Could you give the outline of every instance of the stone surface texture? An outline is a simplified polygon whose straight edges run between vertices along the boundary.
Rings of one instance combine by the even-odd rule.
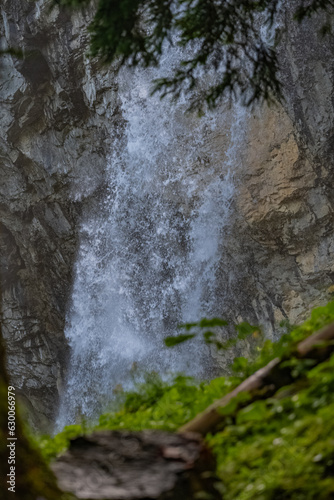
[[[2,57],[0,63],[0,88],[1,98],[0,121],[0,225],[1,271],[3,302],[2,307],[3,334],[7,342],[8,362],[12,380],[25,403],[34,426],[46,429],[56,412],[68,351],[64,335],[65,314],[71,288],[73,267],[77,245],[77,225],[80,215],[89,208],[90,200],[101,194],[107,154],[110,148],[110,130],[121,126],[117,111],[118,106],[116,88],[110,68],[98,71],[86,58],[87,42],[84,28],[89,21],[89,12],[72,16],[56,7],[50,10],[50,2],[10,0],[1,3],[0,29],[2,36],[2,46],[20,47],[27,57],[18,60],[9,56]]]
[[[222,497],[215,488],[215,460],[198,435],[190,433],[180,435],[157,431],[128,432],[124,431],[98,431],[89,436],[81,437],[72,440],[68,451],[52,464],[52,469],[56,476],[61,489],[75,494],[77,498],[87,499],[134,500],[146,499],[173,500],[200,497],[205,493],[213,499]]]
[[[7,343],[9,372],[25,403],[33,426],[46,429],[54,417],[64,377],[68,350],[64,334],[65,316],[69,301],[78,237],[78,224],[91,202],[103,193],[105,168],[112,143],[112,133],[121,134],[123,125],[113,68],[105,68],[86,58],[87,40],[85,30],[90,18],[90,11],[72,14],[55,7],[51,9],[48,1],[4,0],[1,4],[0,30],[2,47],[17,46],[24,50],[26,58],[18,60],[10,56],[0,57],[0,108],[0,231],[3,333]],[[277,324],[285,318],[297,323],[306,317],[308,308],[330,300],[334,274],[333,173],[334,162],[333,37],[322,39],[317,32],[322,20],[317,17],[298,26],[290,17],[285,20],[287,28],[280,46],[281,75],[285,97],[283,104],[248,113],[244,159],[235,175],[237,187],[230,224],[223,244],[217,298],[221,303],[222,316],[262,323],[271,336],[277,333]],[[217,134],[214,145],[223,150],[224,146]]]
[[[285,27],[279,47],[280,77],[283,87],[284,98],[281,106],[265,108],[249,117],[247,129],[247,143],[244,166],[239,176],[239,194],[236,198],[234,224],[227,246],[231,256],[231,267],[238,270],[237,276],[238,284],[231,284],[231,290],[240,289],[239,301],[250,308],[246,317],[265,323],[267,332],[274,331],[273,326],[286,318],[292,323],[298,323],[308,315],[310,308],[325,303],[332,298],[334,273],[333,245],[333,205],[334,127],[333,75],[334,67],[332,53],[334,45],[334,36],[323,37],[319,30],[326,20],[323,16],[318,15],[299,24],[291,18],[295,1],[285,11],[282,23]],[[232,292],[229,307],[235,309]]]

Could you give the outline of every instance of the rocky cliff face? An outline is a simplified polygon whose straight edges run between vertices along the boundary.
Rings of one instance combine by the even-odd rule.
[[[25,402],[34,425],[46,428],[55,415],[69,351],[64,337],[65,314],[69,301],[78,237],[78,225],[93,202],[103,193],[106,161],[112,145],[112,135],[122,133],[122,121],[113,71],[86,59],[87,40],[84,29],[89,19],[90,13],[70,15],[45,1],[5,0],[1,6],[2,45],[20,46],[25,52],[25,59],[16,60],[9,56],[1,58],[0,89],[2,102],[0,144],[1,152],[0,229],[3,329],[7,344],[9,369],[13,382]],[[286,99],[283,106],[263,109],[247,116],[245,158],[236,174],[238,190],[228,231],[224,239],[217,294],[223,316],[260,322],[273,334],[278,322],[286,317],[296,323],[306,315],[308,306],[326,302],[330,297],[334,273],[332,254],[334,243],[332,170],[333,166],[333,38],[322,42],[316,31],[317,20],[308,21],[300,27],[287,19],[288,29],[280,51]],[[224,142],[218,133],[214,143],[223,151]]]
[[[236,311],[244,319],[256,321],[264,325],[267,333],[275,334],[280,321],[288,319],[292,323],[298,323],[308,315],[310,308],[327,302],[331,298],[333,279],[333,209],[332,198],[325,184],[319,181],[318,170],[311,157],[306,155],[304,146],[297,141],[293,123],[283,108],[272,109],[264,108],[259,115],[249,118],[244,168],[239,177],[239,190],[235,202],[232,226],[223,252],[225,264],[222,286],[229,276],[229,298],[225,303],[226,311]],[[235,295],[236,289],[239,295],[236,302]]]
[[[286,27],[279,49],[279,55],[284,95],[282,106],[264,108],[248,118],[247,141],[244,165],[239,177],[239,194],[235,202],[234,223],[226,250],[230,258],[227,269],[235,278],[230,286],[231,292],[227,307],[231,310],[243,311],[233,299],[235,289],[239,290],[238,301],[249,310],[243,317],[252,318],[266,325],[266,330],[274,332],[273,326],[287,318],[293,323],[298,323],[306,317],[309,308],[322,304],[331,299],[333,292],[334,265],[333,256],[333,142],[333,74],[334,68],[332,54],[334,43],[333,36],[322,37],[319,32],[325,20],[322,16],[317,16],[298,25],[292,18],[291,12],[287,10],[282,24]]]
[[[3,333],[7,343],[9,370],[14,384],[27,406],[34,425],[45,427],[55,415],[68,352],[64,334],[65,313],[71,287],[73,267],[77,243],[77,230],[78,216],[88,209],[92,196],[96,197],[103,187],[103,178],[106,159],[110,146],[110,130],[114,127],[117,105],[116,89],[112,76],[106,71],[96,71],[85,58],[86,40],[83,28],[87,23],[86,13],[74,19],[56,7],[51,10],[49,2],[8,1],[1,4],[1,20],[2,46],[20,47],[25,53],[24,59],[17,60],[8,56],[1,58],[0,80],[1,104],[1,128],[0,139],[1,157],[0,216],[1,220],[0,241],[1,248],[2,308]]]

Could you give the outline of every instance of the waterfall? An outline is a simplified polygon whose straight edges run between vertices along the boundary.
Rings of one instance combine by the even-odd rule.
[[[140,376],[141,371],[157,371],[165,376],[174,372],[183,372],[200,377],[206,377],[213,363],[209,350],[201,341],[189,343],[170,349],[164,347],[163,338],[177,332],[177,324],[221,315],[215,296],[216,285],[215,278],[221,259],[221,243],[229,221],[231,202],[235,191],[233,173],[238,165],[243,137],[244,110],[238,106],[224,107],[200,118],[194,113],[186,113],[188,104],[185,98],[176,103],[150,95],[152,79],[169,72],[180,56],[176,48],[166,54],[159,69],[123,69],[118,78],[119,90],[125,127],[122,134],[115,134],[107,166],[108,185],[104,196],[80,226],[80,246],[77,258],[71,308],[68,312],[66,333],[71,349],[71,360],[58,420],[58,427],[74,422],[77,411],[91,417],[102,410],[119,383],[123,388],[130,387],[134,366]]]

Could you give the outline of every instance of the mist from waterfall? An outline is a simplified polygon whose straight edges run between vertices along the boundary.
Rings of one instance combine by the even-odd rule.
[[[238,164],[242,147],[245,110],[237,106],[222,108],[201,118],[185,112],[189,104],[182,98],[176,105],[167,98],[161,101],[158,95],[150,96],[152,79],[167,74],[180,57],[178,49],[168,50],[158,69],[122,70],[118,78],[119,90],[125,127],[122,133],[116,133],[107,166],[108,185],[104,199],[98,202],[89,217],[82,221],[71,308],[68,312],[66,335],[72,350],[67,383],[62,399],[57,427],[74,422],[78,413],[92,417],[102,410],[119,383],[124,388],[130,387],[135,372],[139,378],[142,371],[156,371],[164,375],[181,372],[200,377],[208,377],[213,363],[209,350],[200,340],[169,349],[164,347],[163,337],[177,333],[177,324],[221,315],[216,299],[216,274],[221,262],[221,243],[228,226],[232,198],[235,192],[233,174]]]

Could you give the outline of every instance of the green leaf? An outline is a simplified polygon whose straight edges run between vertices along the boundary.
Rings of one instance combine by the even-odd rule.
[[[247,369],[249,362],[245,357],[236,357],[233,362],[232,367],[233,372],[238,373],[243,372]]]
[[[238,334],[238,339],[244,339],[253,334],[260,331],[260,330],[259,326],[255,326],[250,324],[247,322],[243,322],[238,325],[235,325],[235,329],[237,330]]]
[[[261,421],[261,420],[265,421],[268,414],[267,406],[266,402],[259,401],[254,403],[239,411],[237,420],[237,424],[245,423],[251,421]]]
[[[211,328],[217,326],[221,327],[229,325],[227,321],[220,318],[214,318],[210,319],[204,318],[198,323],[198,325],[200,328],[204,328],[206,327]]]
[[[195,337],[197,335],[195,334],[181,334],[183,335],[165,337],[164,342],[167,347],[171,347],[184,342]]]
[[[240,404],[242,404],[248,401],[251,397],[249,393],[245,391],[238,393],[233,399],[231,399],[225,406],[219,407],[217,408],[217,412],[221,415],[227,416],[230,415],[234,414],[238,408]]]
[[[213,319],[202,318],[199,322],[191,323],[187,323],[179,325],[178,328],[182,328],[188,330],[189,330],[195,327],[204,328],[212,328],[217,326],[220,327],[227,326],[228,322],[227,321],[220,318],[211,318]]]
[[[204,332],[203,336],[206,342],[211,341],[211,339],[214,335],[214,333],[210,331],[205,331],[207,332]]]

